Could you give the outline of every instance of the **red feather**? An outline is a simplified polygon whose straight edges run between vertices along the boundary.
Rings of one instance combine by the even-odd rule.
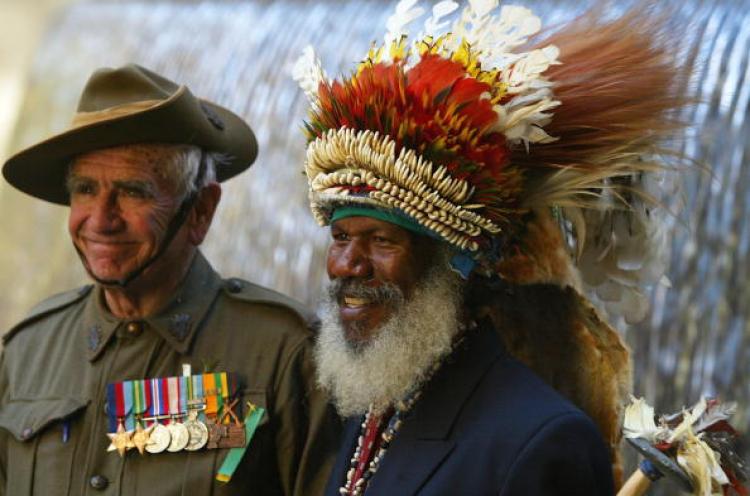
[[[426,54],[415,66],[408,71],[407,80],[407,91],[414,99],[421,100],[426,93],[428,100],[427,105],[436,104],[435,100],[440,94],[450,90],[454,83],[465,76],[466,74],[461,64],[443,58],[434,54]]]

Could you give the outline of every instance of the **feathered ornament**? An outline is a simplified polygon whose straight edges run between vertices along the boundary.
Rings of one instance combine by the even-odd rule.
[[[632,398],[632,403],[627,407],[623,429],[625,437],[655,465],[662,467],[668,466],[670,460],[674,460],[690,480],[693,496],[728,495],[732,493],[744,496],[749,493],[744,484],[748,479],[747,467],[733,446],[738,434],[729,423],[730,416],[736,411],[736,403],[722,403],[715,399],[707,400],[703,398],[691,408],[671,415],[663,415],[655,421],[654,410],[642,399]],[[637,444],[638,440],[646,441],[648,445]]]
[[[580,276],[574,277],[613,315],[624,315],[628,323],[642,320],[649,306],[645,288],[664,282],[667,240],[660,210],[663,183],[653,178],[666,176],[664,140],[681,127],[673,115],[686,103],[681,91],[685,77],[677,68],[677,49],[662,17],[647,9],[634,10],[619,19],[605,21],[592,12],[540,39],[541,20],[524,6],[499,6],[496,0],[470,0],[451,24],[449,18],[458,11],[456,2],[442,1],[433,6],[419,36],[411,40],[408,27],[427,13],[416,0],[403,0],[389,19],[383,45],[374,45],[352,76],[329,82],[311,48],[306,49],[294,74],[312,103],[306,127],[309,144],[306,170],[311,186],[311,204],[316,220],[325,225],[340,199],[400,211],[460,249],[469,252],[484,273],[500,272],[516,263],[515,255],[537,264],[546,254],[524,240],[531,218],[553,214],[567,235]],[[523,269],[530,279],[510,282],[561,282]],[[459,199],[445,196],[444,190],[454,188],[469,192]],[[400,160],[403,149],[414,154],[415,160]],[[352,151],[367,159],[353,160]]]
[[[663,427],[658,427],[655,422],[654,409],[644,401],[645,399],[631,397],[631,403],[625,410],[623,426],[623,430],[625,438],[640,438],[645,439],[652,443],[657,442],[657,439],[662,440],[667,437],[667,430]]]
[[[309,99],[314,99],[318,89],[321,84],[326,82],[328,78],[322,68],[320,61],[315,54],[313,47],[308,45],[303,51],[303,55],[297,60],[293,68],[292,73],[293,77],[298,83]]]
[[[432,16],[425,21],[424,31],[420,36],[420,38],[424,38],[428,36],[433,37],[438,36],[440,32],[448,26],[449,21],[443,19],[453,13],[458,7],[458,3],[451,0],[444,0],[434,5],[432,11]]]
[[[533,184],[525,198],[527,206],[557,207],[555,214],[568,237],[584,289],[612,316],[624,316],[628,324],[643,320],[648,309],[647,289],[657,284],[670,285],[664,274],[668,261],[668,242],[664,217],[672,214],[662,207],[665,199],[676,195],[676,175],[682,162],[679,153],[667,146],[683,126],[676,115],[688,102],[685,92],[687,75],[678,62],[680,51],[670,25],[661,13],[642,5],[617,19],[604,21],[595,12],[585,15],[539,42],[539,46],[553,44],[559,48],[561,64],[550,66],[545,74],[554,84],[554,96],[560,103],[545,131],[559,140],[531,148],[528,153],[514,152],[510,161],[537,171],[527,176]],[[538,164],[550,164],[552,171],[538,170]]]
[[[523,172],[508,161],[512,146],[553,141],[540,127],[550,120],[549,110],[555,107],[550,84],[543,75],[546,68],[557,61],[554,47],[514,53],[510,50],[525,42],[541,24],[529,10],[502,9],[498,19],[491,15],[498,2],[470,2],[449,32],[438,34],[449,23],[444,19],[456,10],[455,2],[436,3],[423,31],[424,36],[410,43],[406,27],[425,13],[413,0],[400,2],[388,22],[384,46],[375,46],[350,78],[329,82],[319,75],[313,52],[306,52],[294,75],[308,95],[315,76],[319,82],[306,127],[310,143],[306,171],[314,187],[311,191],[312,205],[316,217],[325,224],[337,194],[385,208],[398,207],[457,247],[472,252],[491,246],[494,235],[512,229],[522,211]],[[394,146],[389,155],[372,154],[372,160],[332,162],[325,155],[347,155],[346,150],[335,150],[345,142],[349,150],[365,147],[384,150],[393,142]],[[458,199],[433,186],[437,177],[469,193]],[[403,149],[416,154],[418,164],[398,160]],[[340,133],[344,128],[355,132],[344,139]],[[344,184],[336,184],[332,177],[345,178]],[[517,21],[522,29],[510,28]],[[381,169],[380,163],[394,164]]]

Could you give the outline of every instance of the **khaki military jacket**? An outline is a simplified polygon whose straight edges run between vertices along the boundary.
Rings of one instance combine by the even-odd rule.
[[[0,494],[10,496],[39,495],[288,495],[311,496],[321,494],[338,444],[339,422],[320,391],[315,386],[311,352],[311,316],[290,298],[238,279],[222,280],[199,253],[172,301],[158,316],[132,322],[114,318],[102,305],[102,289],[90,286],[56,296],[38,305],[25,320],[6,333],[0,372]],[[231,482],[223,483],[214,479],[228,449],[141,455],[130,449],[122,459],[116,451],[107,452],[106,384],[126,380],[180,375],[184,363],[190,363],[194,374],[206,369],[239,373],[242,405],[249,400],[267,410]]]

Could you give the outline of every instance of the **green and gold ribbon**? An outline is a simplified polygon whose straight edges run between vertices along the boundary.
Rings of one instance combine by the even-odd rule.
[[[260,422],[265,412],[264,408],[256,406],[248,401],[248,414],[244,421],[246,439],[245,446],[240,448],[234,448],[230,449],[219,470],[216,476],[216,480],[225,483],[230,481],[232,476],[236,470],[243,457]]]

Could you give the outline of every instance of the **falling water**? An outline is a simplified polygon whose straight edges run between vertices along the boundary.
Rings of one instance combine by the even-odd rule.
[[[153,2],[80,3],[60,12],[40,46],[29,77],[27,94],[15,141],[17,148],[65,128],[83,83],[94,68],[134,61],[190,86],[194,93],[216,101],[246,117],[256,131],[261,151],[254,168],[225,185],[225,195],[204,251],[222,273],[245,277],[314,304],[324,278],[325,230],[316,227],[307,209],[305,183],[301,174],[304,151],[301,129],[305,99],[290,78],[291,65],[307,43],[316,47],[330,74],[348,70],[381,35],[392,6],[380,1],[260,1],[236,2],[169,3]],[[656,287],[649,319],[637,327],[621,328],[634,353],[636,394],[643,395],[661,411],[671,411],[696,401],[702,393],[741,401],[735,424],[747,432],[750,421],[750,284],[750,226],[746,220],[750,215],[750,127],[748,118],[750,106],[750,11],[746,1],[684,1],[677,12],[685,34],[683,45],[695,56],[684,61],[695,66],[694,86],[701,101],[684,117],[691,123],[685,152],[711,171],[685,174],[681,214],[670,221],[673,238],[669,277],[673,288]],[[6,328],[39,298],[86,281],[65,233],[65,209],[27,198],[6,186],[0,186],[2,224],[0,285],[6,290],[0,301],[0,328]],[[585,6],[580,1],[525,2],[549,22],[572,17]]]

